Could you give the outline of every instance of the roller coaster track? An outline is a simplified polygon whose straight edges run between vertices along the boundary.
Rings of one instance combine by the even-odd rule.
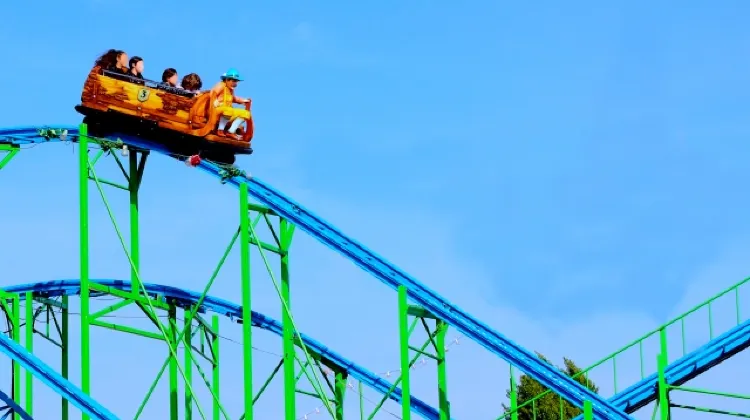
[[[350,375],[383,395],[387,395],[392,400],[400,403],[402,399],[401,388],[396,388],[395,392],[389,392],[392,384],[306,335],[301,333],[303,342],[314,352],[346,370]],[[76,279],[67,279],[12,286],[3,288],[6,292],[17,293],[23,298],[27,292],[31,292],[36,296],[47,298],[80,294],[80,281]],[[148,283],[144,285],[152,297],[175,300],[180,306],[187,308],[198,303],[201,294],[174,287]],[[212,296],[206,296],[201,303],[200,312],[212,312],[228,317],[238,323],[242,323],[242,313],[241,306]],[[252,325],[281,336],[282,332],[281,322],[254,311],[252,315]],[[437,410],[420,400],[412,397],[412,409],[426,419],[439,419]],[[131,283],[123,280],[103,279],[92,279],[95,283],[119,290],[130,290]],[[106,412],[103,407],[99,407],[88,397],[83,394],[70,393],[87,399],[87,403],[80,403],[80,408],[96,407],[97,411],[91,412]],[[40,372],[51,375],[57,375],[51,367],[40,368]],[[97,414],[94,418],[115,419],[111,413],[106,416]],[[12,343],[17,353],[24,349],[6,338],[5,340]],[[42,363],[37,358],[36,363]]]
[[[641,381],[607,399],[592,392],[503,335],[448,301],[391,263],[340,231],[332,225],[258,178],[241,171],[202,160],[198,167],[210,175],[221,179],[222,183],[246,190],[254,199],[331,249],[337,252],[388,286],[404,294],[428,313],[453,327],[463,335],[519,369],[577,407],[590,403],[595,419],[630,419],[629,414],[655,400],[658,393],[658,382],[660,378],[675,387],[695,377],[732,356],[750,345],[750,326],[745,322],[719,337],[713,338],[704,346],[661,368],[656,374],[646,377],[642,374]],[[26,146],[59,141],[79,142],[79,130],[74,127],[53,127],[32,127],[0,129],[0,150],[9,153],[4,159],[0,154],[0,170],[20,150]],[[402,390],[305,335],[300,334],[303,345],[395,402],[404,402],[404,395]],[[17,293],[21,296],[28,292],[41,296],[65,296],[79,293],[81,288],[79,280],[63,280],[4,288],[7,293]],[[166,286],[145,283],[145,288],[155,296],[167,296],[185,307],[198,304],[200,294]],[[116,134],[102,140],[118,144],[126,144],[134,150],[146,150],[170,156],[183,161],[184,157],[171,155],[157,144],[122,134]],[[243,307],[209,296],[201,301],[201,311],[210,311],[241,320]],[[411,409],[424,418],[443,419],[438,410],[411,396],[407,396]],[[252,325],[282,335],[281,323],[263,315],[252,312]],[[84,392],[67,383],[71,398],[79,398],[82,409],[95,413],[98,407]],[[100,279],[91,281],[116,289],[128,290],[130,282]],[[16,345],[17,354],[8,354],[16,360],[32,360],[22,347]],[[594,365],[615,359],[622,350]],[[50,368],[38,362],[37,369],[43,372]],[[104,415],[96,418],[115,418]]]
[[[528,351],[442,297],[385,259],[350,237],[306,208],[254,176],[227,174],[227,169],[208,161],[202,161],[198,168],[236,188],[246,185],[249,195],[317,240],[346,258],[391,288],[404,288],[410,299],[457,330],[463,335],[515,366],[578,407],[583,407],[585,401],[590,403],[595,416],[599,418],[625,420],[631,417],[600,396],[592,392]],[[53,127],[40,129],[36,127],[20,127],[0,131],[0,141],[16,146],[62,140],[78,141],[79,132],[75,127]],[[120,133],[115,133],[105,139],[114,142],[121,142],[130,146],[169,155],[160,145]],[[181,160],[185,160],[177,156],[172,156]]]
[[[87,395],[83,393],[74,385],[21,346],[4,335],[0,335],[0,351],[14,360],[57,393],[71,402],[85,413],[96,419],[109,420],[118,419],[115,415]],[[2,393],[2,399],[17,413],[24,419],[31,419],[31,416],[4,393]]]

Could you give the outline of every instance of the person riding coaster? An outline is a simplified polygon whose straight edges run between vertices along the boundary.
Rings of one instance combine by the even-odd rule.
[[[247,109],[234,108],[232,104],[250,104],[252,100],[235,96],[234,92],[239,82],[243,80],[236,69],[231,68],[221,76],[221,80],[211,89],[210,93],[214,99],[213,105],[217,112],[220,112],[222,117],[217,128],[217,135],[227,137],[231,137],[241,139],[244,131],[242,123],[251,119],[251,112]],[[222,128],[221,120],[227,120]]]

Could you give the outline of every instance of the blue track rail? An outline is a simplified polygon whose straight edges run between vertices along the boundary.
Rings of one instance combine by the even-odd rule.
[[[596,418],[621,420],[632,419],[629,415],[618,409],[610,402],[587,389],[535,355],[453,304],[362,244],[344,234],[335,227],[306,208],[259,179],[254,177],[235,177],[225,181],[236,187],[243,183],[247,184],[250,195],[288,220],[320,242],[342,255],[390,287],[395,289],[401,285],[405,286],[411,299],[458,330],[464,335],[515,366],[578,407],[582,407],[585,400],[592,402],[594,414]],[[120,134],[111,136],[112,141],[120,140],[132,146],[146,148],[159,153],[170,155],[167,151],[154,144],[135,137]],[[55,141],[40,136],[36,127],[16,129],[4,138],[9,139],[14,136],[27,142]],[[218,178],[224,178],[224,170],[219,166],[205,161],[200,164],[200,168]],[[67,126],[68,139],[77,136],[77,129]],[[0,130],[0,144],[5,133]],[[21,144],[10,139],[10,143]]]
[[[744,350],[750,347],[750,320],[748,320],[670,364],[665,370],[665,378],[668,385],[679,386],[693,379]],[[610,400],[614,405],[625,412],[632,413],[656,400],[658,393],[658,374],[655,373],[613,396]],[[582,415],[575,419],[582,420]]]
[[[5,419],[13,415],[11,414],[16,413],[24,420],[33,420],[33,418],[21,407],[8,395],[0,390],[0,399],[7,404],[7,409],[9,409],[6,413],[0,420]]]
[[[402,390],[397,387],[389,395],[388,391],[393,384],[379,377],[374,373],[337,353],[320,342],[304,334],[300,334],[302,340],[309,349],[349,373],[349,375],[383,395],[400,404],[402,400]],[[65,279],[12,286],[1,288],[7,292],[19,293],[21,300],[25,298],[25,292],[32,292],[37,296],[50,297],[80,294],[80,279]],[[196,304],[202,294],[170,286],[148,283],[143,285],[151,296],[172,299],[183,308],[189,308]],[[198,311],[202,313],[210,311],[237,321],[242,320],[242,310],[241,306],[222,299],[207,295]],[[282,337],[282,326],[280,322],[272,318],[253,311],[252,316],[252,325],[268,331]],[[412,395],[411,400],[411,410],[423,418],[431,420],[439,420],[439,413],[435,408]],[[131,283],[123,280],[105,279],[93,279],[89,281],[118,290],[131,290]]]
[[[119,420],[116,416],[81,390],[59,374],[51,367],[3,334],[0,334],[0,351],[18,363],[36,378],[44,383],[59,395],[65,398],[82,411],[87,414],[93,419],[102,420]]]

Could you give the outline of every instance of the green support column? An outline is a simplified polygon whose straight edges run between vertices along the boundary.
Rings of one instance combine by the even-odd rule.
[[[34,317],[33,296],[33,292],[26,292],[25,297],[25,317],[26,321],[25,330],[25,348],[31,353],[33,353],[33,348],[34,328],[35,322]],[[25,401],[25,409],[29,415],[33,416],[33,375],[30,370],[26,370],[25,381],[26,394]]]
[[[584,401],[583,412],[584,410],[584,420],[594,420],[593,413],[593,407],[591,401],[586,400],[588,401]]]
[[[407,288],[402,285],[398,287],[398,310],[400,345],[401,374],[402,398],[402,420],[410,420],[410,389],[409,346],[408,311]]]
[[[296,389],[295,364],[294,327],[290,316],[291,306],[289,267],[289,255],[288,253],[292,238],[293,231],[289,229],[289,223],[284,219],[280,219],[279,228],[280,232],[281,280],[282,308],[282,330],[283,352],[284,397],[285,403],[285,420],[296,420]]]
[[[12,337],[15,342],[20,345],[21,341],[20,321],[21,307],[19,294],[14,294],[12,305],[13,310],[12,319]],[[21,388],[21,365],[13,360],[12,364],[13,392],[13,398],[19,405],[22,403]],[[21,420],[20,414],[14,413],[14,420]]]
[[[665,376],[665,370],[668,364],[667,342],[666,329],[662,328],[660,331],[660,352],[657,356],[658,384],[658,401],[660,412],[660,420],[669,420],[670,415],[670,405],[668,391],[668,387]]]
[[[81,344],[81,389],[85,394],[90,395],[90,313],[89,266],[89,214],[88,175],[89,164],[88,157],[88,147],[87,128],[86,124],[81,124],[79,130],[79,192],[80,256],[80,276],[81,290],[80,294],[81,330],[80,334]],[[89,416],[82,412],[82,420],[89,420]]]
[[[346,371],[335,371],[334,397],[335,403],[334,420],[344,420],[344,404],[347,387],[348,379],[348,375]]]
[[[65,379],[69,379],[69,315],[68,296],[64,296],[62,297],[61,326],[61,374]],[[69,420],[69,401],[63,397],[61,399],[61,420]]]
[[[179,420],[179,409],[178,390],[179,386],[178,381],[178,369],[176,355],[169,351],[169,390],[170,412],[170,420]],[[170,304],[168,311],[169,335],[169,342],[176,351],[177,347],[176,305]]]
[[[186,382],[192,386],[192,357],[191,359],[192,345],[191,341],[192,335],[192,320],[189,316],[190,310],[185,311],[186,316],[184,320],[184,357]],[[192,414],[193,402],[192,395],[189,388],[186,385],[185,390],[185,420],[192,420]]]
[[[358,382],[359,407],[360,411],[360,420],[365,420],[364,403],[363,389],[363,385],[362,382]]]
[[[440,420],[450,420],[450,407],[447,395],[447,379],[446,356],[446,350],[445,339],[448,328],[448,324],[441,320],[437,319],[436,322],[436,345],[437,367],[439,402],[439,415]]]
[[[212,328],[213,332],[211,344],[214,362],[212,368],[212,382],[211,384],[213,391],[217,398],[213,401],[213,420],[220,420],[221,410],[218,402],[220,394],[220,379],[219,346],[220,339],[219,338],[219,319],[218,315],[212,315]]]
[[[667,364],[664,354],[657,355],[658,383],[658,401],[660,416],[660,420],[669,420],[670,404],[668,394],[667,385],[665,377],[665,369]]]
[[[131,269],[131,288],[133,295],[140,296],[140,280],[138,274],[140,269],[139,236],[139,210],[138,201],[140,178],[139,180],[138,161],[138,152],[131,152],[129,156],[129,175],[128,179],[130,222],[130,253],[132,262]]]
[[[241,182],[240,187],[240,216],[241,238],[241,291],[243,342],[243,378],[244,412],[246,420],[253,420],[253,404],[252,351],[252,325],[250,269],[250,243],[248,197],[248,191],[247,184]]]
[[[510,405],[511,413],[511,420],[518,420],[517,403],[517,393],[516,384],[514,376],[514,370],[512,365],[510,365],[510,399],[511,407]]]

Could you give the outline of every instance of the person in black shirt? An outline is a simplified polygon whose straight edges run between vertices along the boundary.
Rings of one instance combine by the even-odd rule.
[[[143,84],[142,80],[144,80],[142,73],[144,69],[144,63],[142,58],[138,56],[133,56],[129,61],[128,71],[128,75],[132,79],[138,79],[133,81],[134,83]]]

